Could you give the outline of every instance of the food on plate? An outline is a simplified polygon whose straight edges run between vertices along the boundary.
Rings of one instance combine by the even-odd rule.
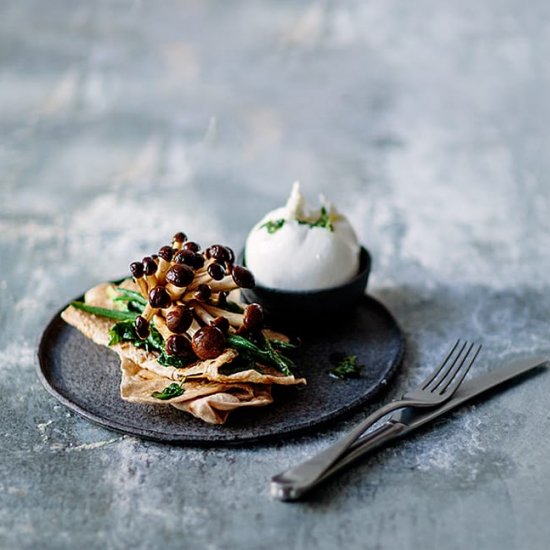
[[[98,344],[108,346],[120,356],[122,376],[120,391],[122,399],[138,403],[166,403],[192,414],[210,423],[221,424],[226,421],[230,412],[238,408],[263,406],[272,403],[271,388],[273,384],[292,385],[305,383],[305,379],[296,377],[294,373],[295,366],[286,354],[295,347],[285,335],[270,330],[264,326],[263,309],[257,304],[240,305],[234,291],[255,286],[254,276],[248,269],[235,264],[233,250],[217,243],[202,251],[198,244],[190,240],[182,233],[176,233],[170,245],[161,247],[158,253],[130,265],[131,277],[118,284],[104,283],[88,290],[83,302],[74,302],[62,312],[62,318]]]
[[[360,260],[360,246],[356,235],[348,220],[341,214],[322,196],[319,210],[310,210],[307,206],[296,181],[286,205],[268,213],[253,227],[246,240],[245,255],[246,265],[254,274],[258,285],[265,287],[284,290],[318,290],[334,287],[350,280],[358,273]]]

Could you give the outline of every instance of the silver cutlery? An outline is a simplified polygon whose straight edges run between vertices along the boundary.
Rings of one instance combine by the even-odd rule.
[[[442,415],[481,394],[538,367],[544,366],[549,360],[543,356],[515,361],[504,367],[492,371],[462,384],[453,397],[438,407],[429,409],[417,409],[407,408],[400,412],[393,414],[385,423],[359,438],[348,450],[344,456],[330,467],[310,485],[295,486],[278,480],[280,475],[272,478],[271,493],[274,498],[287,501],[297,500],[308,491],[364,455],[432,421]]]
[[[272,478],[272,487],[277,486],[282,493],[301,494],[323,477],[326,473],[371,426],[388,414],[398,409],[408,407],[436,407],[451,399],[476,359],[481,349],[479,345],[458,340],[451,349],[437,368],[416,388],[405,393],[402,398],[383,406],[353,428],[351,432],[325,450],[302,463]]]

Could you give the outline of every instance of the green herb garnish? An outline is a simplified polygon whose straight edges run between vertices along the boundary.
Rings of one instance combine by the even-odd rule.
[[[243,352],[247,353],[256,360],[262,361],[273,366],[279,370],[284,374],[288,376],[292,376],[292,371],[295,367],[294,363],[288,358],[277,351],[266,337],[262,335],[261,342],[257,344],[242,336],[238,335],[229,335],[227,338],[227,344],[236,349],[241,353]]]
[[[321,207],[320,214],[317,220],[312,221],[304,220],[297,220],[299,224],[307,225],[311,228],[318,227],[327,229],[332,232],[334,231],[334,227],[330,218],[330,214],[327,211],[325,207]]]
[[[268,233],[272,234],[282,228],[285,222],[285,218],[279,218],[281,219],[274,220],[270,220],[260,226],[260,229],[265,227],[267,229]]]
[[[160,392],[154,392],[150,395],[153,397],[160,400],[166,400],[174,398],[179,396],[184,393],[184,389],[181,384],[176,383],[172,383],[165,388]]]
[[[334,368],[330,370],[330,374],[335,377],[340,379],[353,378],[359,378],[364,367],[364,366],[358,363],[357,356],[353,355],[349,355],[342,358]]]

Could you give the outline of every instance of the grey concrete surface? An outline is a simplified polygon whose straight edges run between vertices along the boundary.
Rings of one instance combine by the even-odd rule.
[[[181,448],[141,441],[96,427],[67,411],[43,390],[34,374],[36,345],[43,328],[56,309],[93,283],[125,274],[129,260],[151,251],[181,228],[202,243],[223,241],[239,249],[249,228],[263,212],[280,204],[297,178],[311,200],[323,191],[347,213],[376,261],[369,290],[393,311],[405,330],[409,347],[402,371],[384,399],[390,399],[421,378],[454,337],[478,337],[486,346],[478,371],[493,368],[512,357],[550,353],[549,313],[550,151],[550,6],[548,2],[402,0],[312,1],[179,1],[151,2],[108,0],[94,2],[3,0],[0,11],[0,548],[192,548],[544,549],[550,539],[550,374],[545,374],[487,402],[458,411],[446,421],[366,460],[300,505],[271,502],[267,490],[270,475],[320,449],[368,413],[368,409],[324,431],[276,445],[234,449]]]

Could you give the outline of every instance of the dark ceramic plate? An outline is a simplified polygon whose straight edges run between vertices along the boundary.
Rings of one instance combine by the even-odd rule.
[[[107,348],[96,345],[62,320],[59,314],[54,317],[43,334],[39,349],[39,376],[46,389],[67,407],[94,422],[120,432],[158,441],[204,445],[235,445],[276,439],[313,431],[317,428],[347,414],[372,400],[385,389],[400,363],[404,352],[404,340],[396,321],[384,306],[371,297],[366,297],[346,322],[338,322],[326,332],[307,337],[292,357],[308,379],[308,386],[274,389],[275,404],[267,407],[235,411],[224,426],[209,425],[169,406],[141,405],[124,402],[119,396],[120,373],[118,356]],[[332,367],[331,358],[339,354],[354,354],[365,367],[361,378],[344,380],[334,379],[327,374]]]

